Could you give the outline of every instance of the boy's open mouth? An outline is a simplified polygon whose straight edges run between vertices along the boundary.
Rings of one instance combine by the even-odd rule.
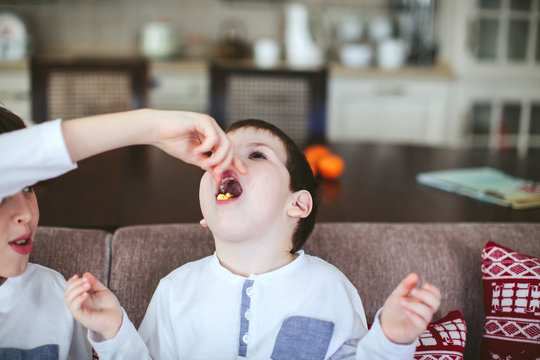
[[[216,196],[217,200],[221,201],[239,197],[242,193],[242,188],[238,181],[234,177],[230,176],[225,176],[221,181],[218,186],[218,190]]]
[[[14,240],[8,243],[10,247],[16,251],[18,253],[22,255],[26,255],[31,253],[33,246],[33,242],[30,234],[28,234],[24,236]]]

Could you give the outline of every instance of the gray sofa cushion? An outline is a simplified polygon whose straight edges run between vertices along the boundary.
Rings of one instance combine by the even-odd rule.
[[[133,226],[119,229],[114,234],[112,245],[112,253],[113,259],[111,267],[110,287],[116,294],[133,323],[138,327],[143,318],[153,293],[161,278],[185,263],[210,255],[214,252],[214,245],[213,238],[209,230],[197,224],[168,224],[164,225]]]
[[[101,230],[87,229],[76,229],[57,227],[45,227],[41,226],[36,230],[34,247],[30,257],[30,262],[37,263],[53,269],[59,272],[67,279],[76,273],[81,274],[87,271],[92,273],[101,281],[105,284],[108,284],[110,260],[110,246],[112,238],[112,234]]]

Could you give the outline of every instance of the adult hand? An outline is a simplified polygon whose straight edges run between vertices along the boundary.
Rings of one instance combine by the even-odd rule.
[[[67,306],[74,318],[87,328],[102,335],[106,339],[112,339],[116,336],[122,324],[123,314],[119,301],[113,293],[90,273],[86,273],[81,277],[74,275],[67,282],[64,293]]]
[[[382,330],[389,340],[399,344],[409,344],[415,340],[426,328],[432,318],[434,313],[438,310],[441,300],[441,293],[437,287],[428,283],[424,283],[421,288],[416,288],[419,279],[417,274],[411,273],[398,285],[385,302],[380,319]]]

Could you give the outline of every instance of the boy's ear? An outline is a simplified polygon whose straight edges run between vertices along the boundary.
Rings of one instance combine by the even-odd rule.
[[[304,218],[308,217],[312,210],[313,202],[311,195],[307,190],[301,190],[292,194],[292,196],[290,204],[286,211],[287,215],[294,218]]]
[[[203,227],[207,228],[208,226],[207,221],[203,218],[204,219],[200,220],[200,225]]]

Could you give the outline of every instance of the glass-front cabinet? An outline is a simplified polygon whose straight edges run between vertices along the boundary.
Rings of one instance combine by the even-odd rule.
[[[514,86],[509,83],[492,81],[486,85],[474,84],[461,85],[461,103],[464,110],[461,132],[464,136],[462,138],[462,145],[473,147],[482,147],[500,151],[510,151],[515,152],[524,157],[532,152],[540,152],[540,91],[538,87]]]
[[[492,71],[504,69],[514,75],[523,75],[527,70],[540,68],[540,0],[470,0],[462,2],[463,20],[465,24],[465,38],[463,44],[464,53],[463,62],[464,71],[479,71],[483,74],[488,74]]]
[[[460,144],[473,147],[484,147],[502,151],[515,151],[521,156],[540,151],[540,0],[457,0],[455,16],[456,50],[454,61],[456,69],[456,98],[458,105],[456,135]]]

